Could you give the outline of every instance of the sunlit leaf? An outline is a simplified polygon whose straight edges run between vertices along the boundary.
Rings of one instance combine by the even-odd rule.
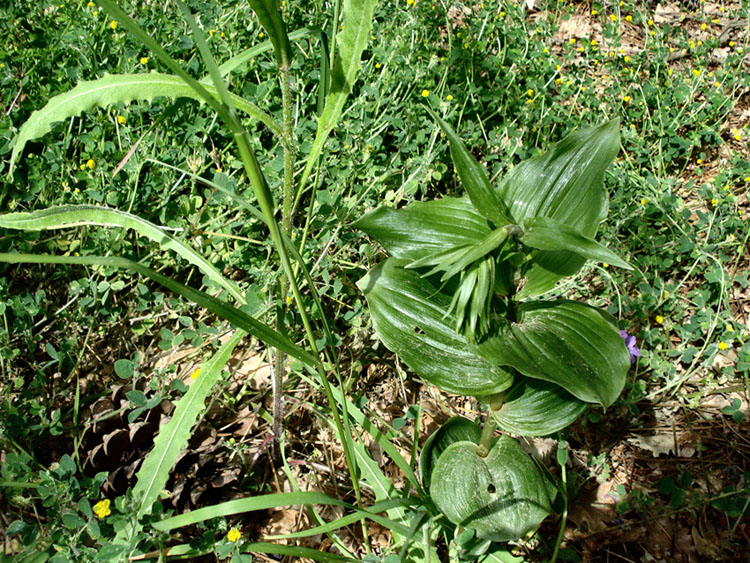
[[[366,296],[376,332],[387,347],[398,355],[419,376],[440,388],[450,392],[472,395],[485,395],[502,391],[511,385],[512,377],[509,372],[484,360],[469,349],[466,339],[455,332],[456,318],[452,315],[445,315],[450,306],[450,297],[440,292],[427,280],[414,271],[405,269],[392,257],[372,270],[358,282],[358,286]]]

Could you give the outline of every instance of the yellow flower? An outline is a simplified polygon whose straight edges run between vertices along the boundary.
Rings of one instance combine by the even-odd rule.
[[[118,116],[117,117],[117,122],[120,124],[124,124],[126,123],[126,119],[125,116],[120,115]]]
[[[92,159],[88,159],[86,163],[85,163],[88,168],[92,170],[95,168],[96,164],[94,160]]]
[[[570,40],[570,44],[575,44],[576,42],[576,38],[571,38]]]
[[[632,22],[632,16],[630,15],[628,15],[625,17],[626,21],[631,22]]]
[[[529,89],[527,92],[527,94],[529,97],[533,96],[534,92],[534,90],[533,89]]]
[[[261,31],[258,35],[259,38],[263,38],[264,37],[264,33],[262,32]]]
[[[95,6],[95,3],[91,1],[90,1],[87,3],[87,7],[91,8]]]
[[[641,205],[645,205],[644,206],[649,202],[649,199],[644,197],[640,201]]]
[[[427,98],[430,94],[429,90],[423,89],[421,92],[421,96],[425,98]]]
[[[734,47],[735,46],[735,42],[734,41],[730,41],[729,44],[730,47]]]
[[[596,16],[598,14],[597,10],[592,10],[591,13],[592,16]]]
[[[382,63],[376,63],[375,66],[376,69],[380,69],[382,65],[380,64]]]
[[[594,46],[598,45],[598,43],[596,39],[592,39],[590,42],[591,45]]]
[[[236,528],[234,527],[229,530],[229,531],[226,536],[227,540],[234,543],[241,539],[242,535],[240,531]]]
[[[446,96],[446,101],[451,101],[453,100],[453,96],[449,94],[449,95]]]
[[[711,201],[712,205],[716,206],[718,203],[719,202],[718,199],[714,198]]]
[[[616,22],[617,20],[617,16],[611,13],[609,17],[612,22]]]
[[[293,300],[292,296],[288,295],[286,297],[286,303],[287,305],[291,305],[293,301]]]
[[[630,57],[626,55],[624,58],[624,62],[627,63],[630,61]]]
[[[698,165],[702,164],[703,160],[700,158],[699,157],[696,161],[696,162]]]
[[[623,101],[626,103],[628,103],[630,100],[630,96],[627,96],[627,95],[623,97]]]
[[[729,346],[726,342],[722,341],[720,341],[718,345],[718,348],[723,351],[727,350],[729,347]]]
[[[730,332],[734,332],[734,329],[732,325],[728,324],[725,327],[726,330]]]
[[[99,519],[103,519],[111,514],[110,503],[110,499],[105,499],[100,501],[94,505],[93,510]]]
[[[140,58],[140,62],[143,66],[144,65],[148,64],[149,60],[149,58],[145,56]]]
[[[650,19],[647,21],[647,25],[649,26],[653,26],[654,25],[654,21]]]
[[[704,31],[706,30],[707,26],[705,23],[702,23],[701,26],[701,30]]]
[[[660,315],[657,315],[655,319],[658,324],[663,324],[664,320],[664,317]]]
[[[115,20],[112,20],[109,25],[111,29],[115,30],[116,29],[118,24],[117,23]]]
[[[200,376],[201,372],[201,368],[197,368],[191,375],[191,379],[195,380],[196,379]]]

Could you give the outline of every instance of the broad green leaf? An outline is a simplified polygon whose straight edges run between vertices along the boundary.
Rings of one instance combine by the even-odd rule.
[[[623,388],[630,361],[626,345],[617,328],[603,311],[578,302],[561,300],[552,302],[527,302],[519,305],[518,322],[508,322],[499,326],[495,334],[476,344],[475,350],[486,360],[497,365],[515,368],[524,375],[557,384],[582,401],[600,403],[606,408],[616,400]]]
[[[439,117],[428,105],[427,109],[449,139],[451,156],[464,188],[477,211],[498,227],[513,223],[505,204],[491,185],[485,169],[466,148],[460,138],[448,123]]]
[[[523,436],[543,436],[551,434],[569,425],[588,408],[586,403],[576,398],[558,385],[542,380],[516,375],[512,387],[501,394],[504,402],[500,408],[492,411],[498,426],[504,431]]]
[[[94,81],[81,81],[72,90],[51,98],[43,108],[34,112],[20,129],[11,155],[10,172],[12,176],[15,164],[27,142],[41,137],[50,131],[52,124],[78,115],[95,107],[104,107],[119,102],[128,103],[134,100],[152,101],[155,97],[163,96],[173,99],[185,97],[203,102],[202,98],[179,77],[156,73],[126,75],[107,75]],[[236,95],[231,95],[231,99],[237,108],[268,126],[276,135],[281,136],[281,128],[275,119],[253,104]],[[203,83],[203,88],[218,99],[215,87]]]
[[[534,462],[523,450],[517,440],[502,435],[485,458],[477,454],[478,445],[467,441],[457,442],[448,447],[439,458],[432,475],[431,495],[436,505],[452,523],[474,529],[480,537],[500,542],[521,538],[538,526],[551,510],[546,480]]]
[[[432,473],[441,454],[453,443],[464,441],[478,444],[481,437],[481,428],[474,422],[462,417],[452,417],[430,436],[423,446],[419,459],[419,467],[420,477],[423,487],[429,491]]]
[[[341,29],[335,38],[338,53],[331,71],[331,81],[322,114],[319,119],[315,138],[298,186],[299,193],[303,190],[309,176],[316,166],[324,145],[342,113],[345,102],[351,91],[361,64],[361,56],[370,39],[373,15],[378,0],[343,0],[343,19]]]
[[[501,199],[508,205],[511,216],[520,224],[531,218],[541,216],[550,218],[573,227],[586,237],[593,237],[601,221],[605,218],[608,207],[608,198],[603,185],[604,173],[615,157],[619,149],[619,120],[613,120],[599,126],[576,131],[555,145],[545,153],[522,162],[511,171],[499,186],[498,192]],[[542,251],[535,258],[526,272],[526,281],[518,297],[534,295],[547,291],[561,278],[574,273],[582,266],[585,260],[569,252],[561,251]]]
[[[164,249],[173,251],[192,264],[198,267],[211,279],[230,293],[235,299],[244,304],[245,300],[237,284],[226,278],[209,262],[203,256],[188,245],[172,236],[156,225],[137,216],[120,210],[90,205],[71,205],[67,206],[52,207],[32,212],[19,212],[0,215],[0,227],[21,230],[42,230],[67,228],[86,225],[109,227],[118,227],[131,229],[157,243]]]
[[[612,251],[597,242],[592,238],[583,235],[576,228],[546,217],[538,216],[527,220],[524,225],[525,229],[520,241],[524,244],[536,249],[553,251],[564,250],[573,252],[587,259],[603,262],[626,269],[632,270],[631,266]]]
[[[136,476],[137,480],[133,493],[140,503],[137,515],[138,519],[149,513],[160,492],[164,489],[171,469],[175,464],[180,453],[187,443],[191,435],[191,430],[205,406],[206,399],[221,377],[222,369],[229,360],[234,349],[246,333],[238,330],[205,364],[201,365],[201,371],[197,378],[191,382],[187,392],[175,405],[174,413],[168,423],[160,428],[152,449],[147,456]]]
[[[289,66],[292,56],[292,51],[285,25],[277,5],[277,0],[249,0],[250,6],[257,16],[262,26],[268,35],[274,49],[278,66]]]
[[[503,369],[489,363],[470,350],[465,338],[455,332],[455,316],[445,314],[450,308],[450,298],[436,289],[431,283],[413,271],[404,269],[396,259],[390,258],[370,271],[357,285],[366,296],[375,329],[384,344],[395,353],[419,376],[440,388],[449,392],[470,395],[485,395],[499,392],[510,386],[513,376]]]
[[[124,258],[95,256],[59,256],[7,253],[0,253],[0,262],[96,265],[128,269],[145,276],[215,314],[219,317],[230,322],[239,328],[256,337],[268,345],[274,347],[315,369],[321,363],[315,357],[292,342],[286,337],[238,309],[207,294],[164,276],[141,264]]]
[[[413,203],[402,209],[396,210],[384,207],[377,208],[354,223],[355,227],[362,230],[381,244],[392,257],[412,261],[462,245],[480,243],[491,231],[485,218],[477,212],[467,198],[444,198],[439,200]]]

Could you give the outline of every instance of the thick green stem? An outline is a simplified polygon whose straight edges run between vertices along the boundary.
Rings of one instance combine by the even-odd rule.
[[[492,445],[492,441],[494,437],[494,432],[496,427],[496,423],[491,411],[488,414],[483,427],[478,449],[476,454],[481,457],[485,457],[488,455]]]

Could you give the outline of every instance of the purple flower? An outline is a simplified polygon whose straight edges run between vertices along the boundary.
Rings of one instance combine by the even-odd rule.
[[[629,336],[625,330],[620,330],[620,336],[624,339],[630,356],[631,364],[635,364],[637,360],[635,359],[638,357],[642,357],[640,351],[636,346],[636,340],[635,336],[630,335]]]

